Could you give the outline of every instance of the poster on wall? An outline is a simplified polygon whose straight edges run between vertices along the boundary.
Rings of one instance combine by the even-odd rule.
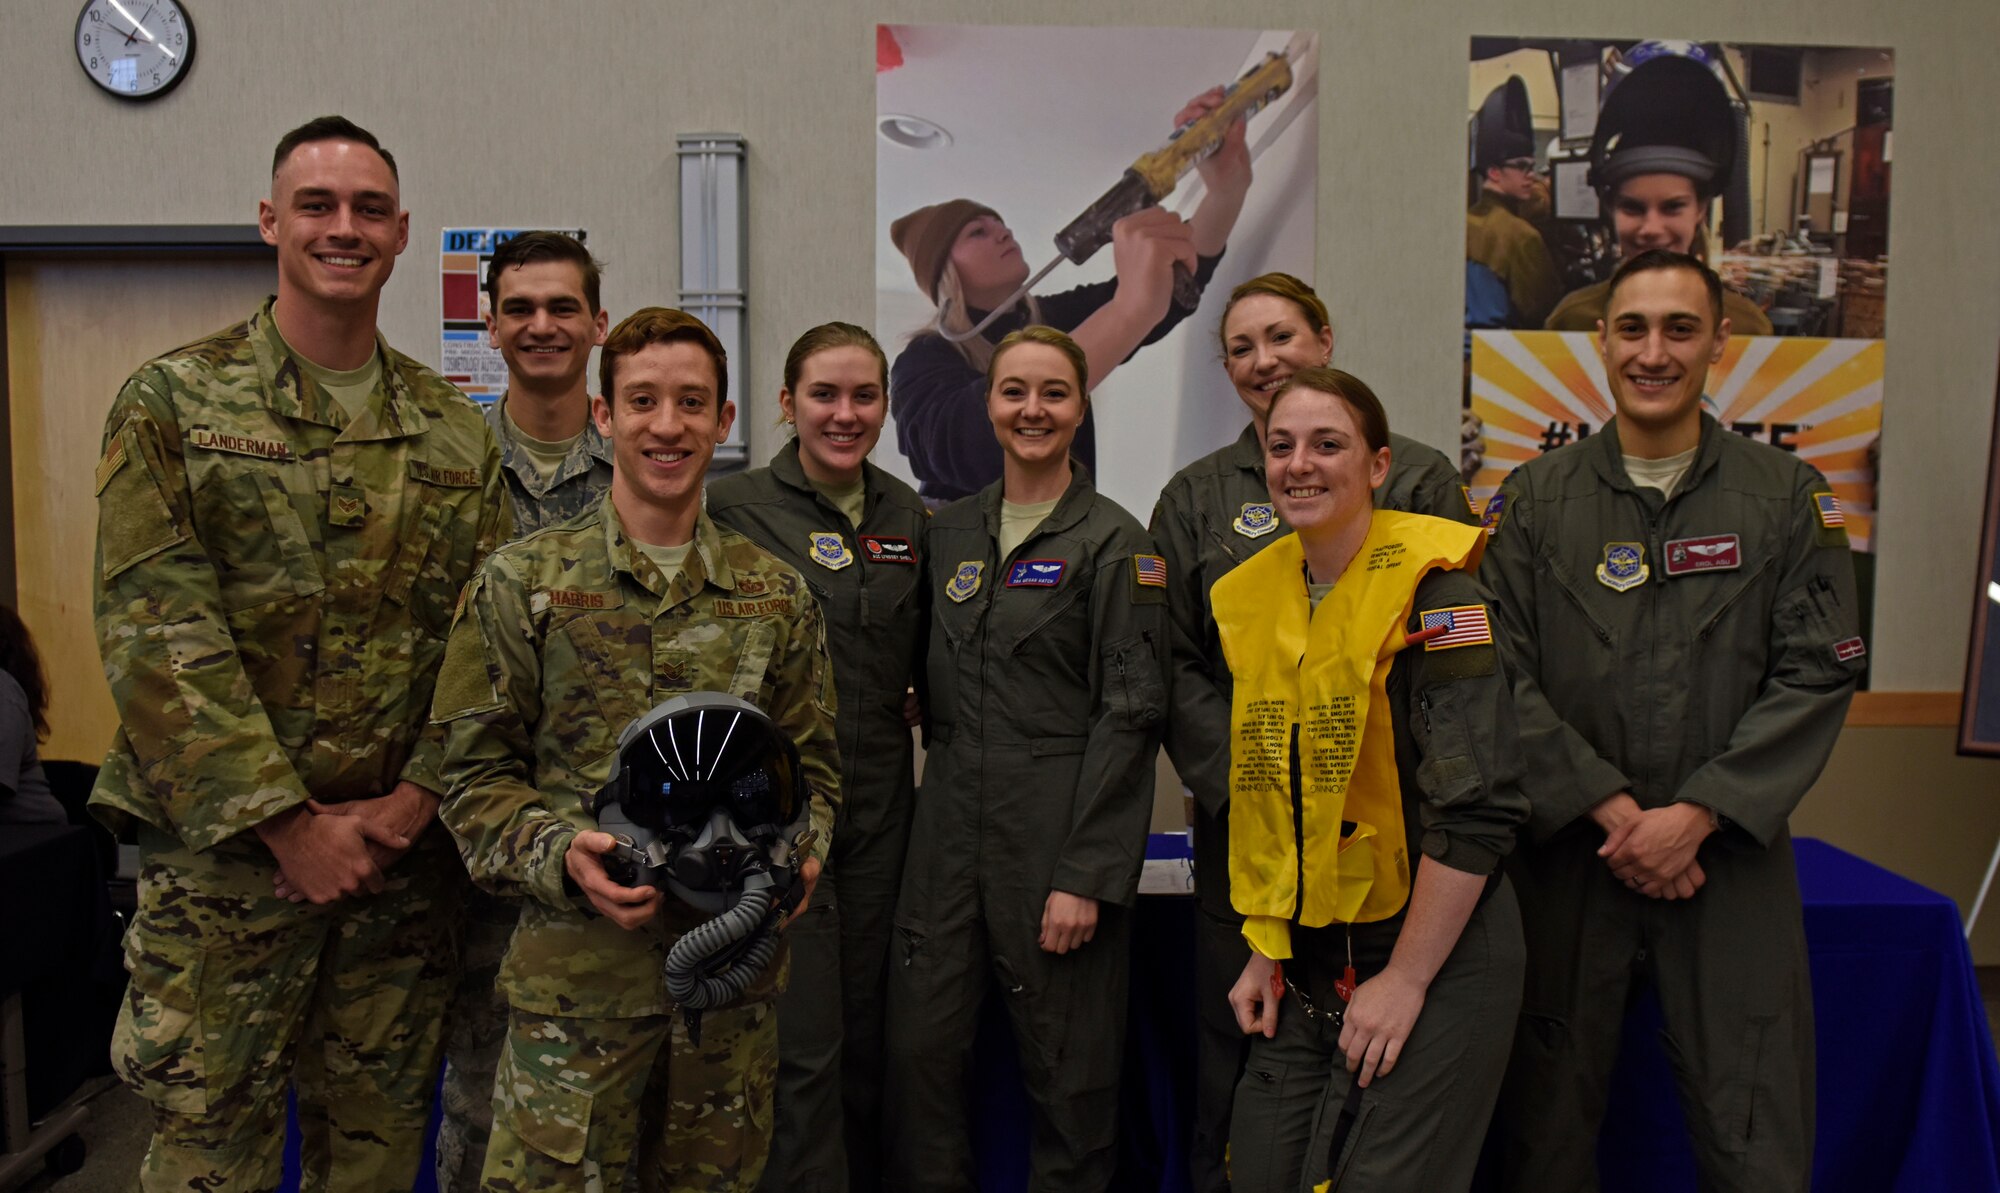
[[[445,227],[441,234],[441,374],[469,397],[483,405],[494,401],[506,390],[508,374],[502,354],[489,340],[484,319],[491,313],[483,285],[488,262],[499,245],[529,230],[559,230],[587,244],[587,233],[581,229],[529,224],[510,227]]]
[[[937,503],[975,492],[999,478],[1001,455],[986,414],[983,376],[992,346],[1010,330],[1038,321],[1073,332],[1090,358],[1093,404],[1075,448],[1104,492],[1143,520],[1174,471],[1236,439],[1249,417],[1222,368],[1217,327],[1230,288],[1257,274],[1280,269],[1312,282],[1317,181],[1317,36],[1283,30],[892,25],[877,28],[877,333],[892,361],[890,425],[874,458]]]
[[[1872,553],[1881,421],[1894,59],[1889,49],[1621,39],[1589,39],[1473,38],[1468,92],[1465,341],[1468,362],[1460,464],[1467,484],[1482,503],[1515,465],[1600,429],[1613,411],[1595,337],[1609,277],[1621,261],[1653,247],[1694,253],[1710,262],[1723,279],[1731,336],[1723,361],[1710,374],[1707,408],[1724,426],[1807,458],[1826,475],[1840,499],[1855,550]],[[1865,606],[1873,566],[1862,566]]]

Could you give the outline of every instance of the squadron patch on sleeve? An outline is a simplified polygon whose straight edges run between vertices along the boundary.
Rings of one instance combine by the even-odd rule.
[[[1501,524],[1507,503],[1507,496],[1503,493],[1495,493],[1488,501],[1483,512],[1480,516],[1480,524],[1489,536],[1496,534]]]

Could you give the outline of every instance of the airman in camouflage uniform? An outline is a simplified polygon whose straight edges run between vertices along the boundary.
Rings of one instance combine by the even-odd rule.
[[[306,1189],[406,1189],[415,1180],[439,1057],[458,869],[446,833],[429,831],[442,735],[425,729],[433,682],[459,590],[507,526],[495,446],[476,409],[438,375],[368,336],[375,308],[341,308],[361,273],[378,289],[398,240],[392,167],[363,130],[323,117],[313,138],[280,149],[274,200],[287,208],[264,228],[280,249],[280,293],[246,321],[146,364],[131,376],[112,406],[97,474],[96,630],[122,724],[91,801],[114,827],[136,822],[141,856],[138,911],[126,942],[132,985],[113,1040],[113,1062],[126,1082],[154,1105],[154,1134],[138,1183],[145,1190],[268,1190],[280,1181],[286,1085],[298,1084]],[[303,337],[359,332],[360,351],[380,363],[372,393],[331,394],[278,331],[284,320]],[[310,188],[310,209],[292,206]]]
[[[517,538],[593,509],[611,482],[611,446],[591,420],[588,372],[590,349],[604,339],[607,323],[599,301],[601,267],[579,240],[558,232],[525,232],[502,244],[489,261],[485,281],[488,333],[509,366],[509,389],[486,407],[486,420],[498,443]],[[506,1034],[508,1004],[496,987],[500,963],[518,918],[518,902],[472,888],[466,894],[459,976],[447,1020],[441,1123],[437,1141],[436,1180],[441,1193],[476,1193],[491,1124],[496,1068]],[[561,444],[529,437],[537,433],[568,440],[568,450],[550,464]]]
[[[780,966],[775,963],[734,1007],[705,1014],[697,1048],[666,991],[663,967],[667,947],[706,916],[668,896],[629,928],[620,924],[575,873],[597,830],[586,804],[609,779],[618,734],[631,720],[679,692],[725,691],[754,703],[797,741],[814,799],[815,856],[823,862],[838,798],[832,672],[818,609],[799,573],[699,511],[700,478],[729,422],[707,424],[714,434],[658,429],[686,408],[653,395],[654,422],[613,424],[608,401],[598,398],[598,426],[612,430],[615,476],[610,492],[594,511],[501,548],[468,588],[438,683],[434,718],[444,729],[448,797],[442,813],[473,876],[487,891],[521,898],[521,919],[502,964],[499,982],[511,1008],[482,1187],[509,1191],[620,1190],[636,1159],[643,1189],[750,1190],[762,1171],[770,1135],[777,1044],[772,1001]],[[628,530],[629,510],[656,515],[664,504],[692,517],[691,544],[671,575]],[[628,325],[679,313],[653,310],[636,313],[607,340],[604,387],[624,419],[632,394],[611,384],[612,360],[683,345],[625,336]],[[718,344],[711,351],[720,380],[706,400],[721,404],[726,380]],[[686,454],[665,480],[644,469],[684,450]]]

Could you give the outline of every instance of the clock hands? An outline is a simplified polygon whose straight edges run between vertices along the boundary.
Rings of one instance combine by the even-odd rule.
[[[149,5],[145,16],[136,21],[133,32],[126,35],[125,44],[129,47],[141,31],[143,26],[143,20],[150,15],[156,5]],[[150,41],[151,35],[147,34]]]
[[[148,42],[167,56],[169,60],[178,60],[178,55],[159,41],[143,24],[143,18],[134,17],[119,0],[108,0],[112,7],[134,25],[133,33],[126,36],[126,44],[130,45],[135,36],[143,36]],[[156,4],[148,7],[145,15],[149,17]]]

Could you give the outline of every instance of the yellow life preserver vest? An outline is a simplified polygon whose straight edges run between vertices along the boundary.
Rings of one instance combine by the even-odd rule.
[[[1220,579],[1212,590],[1213,611],[1233,683],[1230,784],[1230,885],[1233,907],[1248,917],[1266,917],[1261,938],[1252,926],[1245,932],[1266,956],[1289,956],[1287,923],[1309,927],[1378,921],[1399,912],[1408,900],[1411,878],[1387,682],[1421,578],[1431,570],[1475,567],[1487,538],[1480,529],[1424,515],[1377,510],[1362,546],[1316,611],[1308,602],[1302,546],[1296,532],[1272,544]],[[1294,730],[1300,782],[1296,805],[1291,786]],[[1343,820],[1355,826],[1343,837]]]

